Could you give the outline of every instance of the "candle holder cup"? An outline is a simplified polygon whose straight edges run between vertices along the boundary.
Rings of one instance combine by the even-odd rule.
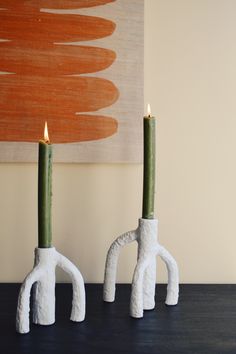
[[[57,266],[63,269],[72,278],[73,292],[72,308],[70,318],[72,321],[79,322],[83,321],[85,317],[85,295],[84,282],[81,274],[77,267],[69,260],[61,254],[53,247],[49,248],[35,248],[35,260],[33,269],[26,277],[21,286],[18,301],[16,319],[16,330],[21,334],[30,332],[29,325],[30,297],[31,288],[33,287],[33,323],[43,325],[52,325],[55,321],[55,270]]]
[[[176,261],[166,249],[157,242],[158,224],[157,219],[146,219],[140,218],[138,227],[136,230],[127,232],[118,237],[111,245],[107,254],[105,269],[103,296],[104,301],[109,302],[113,302],[115,299],[115,287],[118,259],[120,250],[123,246],[137,240],[138,246],[138,255],[137,264],[134,271],[132,285],[130,304],[130,316],[136,318],[143,318],[143,310],[149,310],[154,309],[155,305],[156,270],[156,256],[160,256],[167,266],[168,274],[168,281],[166,301],[165,300],[166,305],[175,305],[178,303],[179,289],[179,282],[178,267]]]

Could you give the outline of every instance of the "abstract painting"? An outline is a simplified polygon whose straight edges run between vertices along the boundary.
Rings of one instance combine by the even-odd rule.
[[[50,139],[54,145],[54,162],[141,162],[141,154],[143,99],[143,0],[0,0],[0,157],[0,162],[17,161],[28,162],[37,160],[37,141],[42,138],[44,124],[47,120]]]

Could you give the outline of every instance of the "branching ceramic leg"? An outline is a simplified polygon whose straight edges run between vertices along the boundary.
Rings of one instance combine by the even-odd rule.
[[[118,237],[112,244],[109,249],[106,260],[105,271],[104,281],[103,296],[104,301],[109,302],[113,302],[115,299],[115,288],[117,268],[118,259],[121,247],[122,247],[131,242],[135,240],[136,240],[137,236],[136,231],[131,231],[126,233],[125,233]]]
[[[73,298],[72,305],[71,320],[76,321],[82,321],[85,316],[85,295],[83,279],[79,271],[67,258],[56,252],[55,248],[35,248],[35,264],[33,270],[26,278],[21,287],[18,300],[16,320],[16,330],[20,333],[25,333],[29,332],[29,321],[30,299],[30,292],[33,284],[36,283],[34,287],[33,316],[33,321],[35,324],[48,325],[55,323],[55,269],[57,264],[71,276],[73,285]]]
[[[56,257],[56,252],[55,248],[47,248],[43,249],[39,248],[35,248],[35,266],[39,267],[41,271],[41,276],[34,286],[33,297],[33,323],[43,325],[50,325],[55,323],[55,270],[57,262]]]
[[[155,308],[155,300],[156,280],[156,256],[154,256],[147,267],[144,274],[143,285],[143,306],[144,310],[151,310]]]
[[[135,318],[139,318],[143,317],[143,287],[144,273],[149,265],[147,261],[138,261],[138,262],[135,269],[132,284],[132,288],[130,304],[130,315]]]
[[[83,278],[80,272],[76,266],[69,260],[65,257],[59,253],[57,253],[58,257],[58,266],[62,268],[63,270],[69,274],[72,280],[73,290],[73,294],[72,307],[71,314],[70,318],[72,321],[79,322],[83,321],[85,317],[85,291]]]
[[[30,294],[32,286],[35,282],[39,280],[42,274],[41,270],[40,269],[36,267],[29,273],[23,282],[21,286],[18,298],[18,301],[16,317],[16,328],[17,332],[24,334],[29,332],[29,322],[30,300]]]
[[[139,226],[137,230],[138,253],[138,257],[137,266],[136,266],[132,283],[132,288],[130,306],[130,316],[137,318],[143,317],[143,309],[153,309],[155,306],[155,295],[156,273],[157,234],[157,220],[155,219],[150,220],[144,219],[139,219]]]
[[[160,246],[159,254],[160,256],[166,264],[168,272],[168,282],[167,291],[166,302],[165,300],[166,305],[175,305],[178,303],[179,291],[179,279],[178,268],[177,264],[175,260],[169,252],[162,246]]]

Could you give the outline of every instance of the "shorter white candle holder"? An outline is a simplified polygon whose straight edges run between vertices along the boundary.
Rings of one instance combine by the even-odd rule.
[[[154,309],[155,305],[156,268],[156,256],[160,256],[167,266],[168,274],[168,281],[166,301],[165,300],[166,305],[175,305],[178,303],[179,289],[179,282],[178,267],[176,261],[166,249],[158,243],[157,239],[158,229],[158,223],[157,219],[144,219],[140,218],[138,227],[136,230],[127,232],[118,237],[112,244],[109,249],[106,260],[104,281],[103,298],[105,302],[113,302],[115,299],[115,286],[118,260],[120,249],[124,246],[134,241],[138,241],[138,258],[133,277],[130,304],[130,315],[135,318],[143,318],[143,310],[149,310]]]
[[[65,271],[65,272],[69,274],[72,280],[73,290],[73,295],[71,315],[70,320],[77,322],[83,321],[85,317],[85,293],[84,282],[81,274],[77,267],[69,260],[58,252],[54,247],[51,248],[35,248],[35,258],[34,267],[30,273],[26,277],[21,286],[18,301],[16,319],[16,330],[21,334],[30,332],[29,325],[30,297],[31,289],[34,283],[33,292],[33,323],[43,325],[52,325],[55,321],[55,270],[57,265]]]

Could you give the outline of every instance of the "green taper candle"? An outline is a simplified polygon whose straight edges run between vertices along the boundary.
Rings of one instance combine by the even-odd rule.
[[[155,185],[155,164],[156,156],[155,158],[156,141],[155,137],[156,133],[156,121],[155,117],[152,117],[150,111],[150,107],[148,104],[148,116],[145,116],[143,120],[143,199],[142,214],[142,218],[147,219],[154,219],[154,207]]]
[[[39,143],[38,169],[38,248],[50,248],[52,239],[51,214],[52,186],[52,146],[49,140],[47,128],[47,123],[45,123],[44,136],[44,140],[40,140]]]

